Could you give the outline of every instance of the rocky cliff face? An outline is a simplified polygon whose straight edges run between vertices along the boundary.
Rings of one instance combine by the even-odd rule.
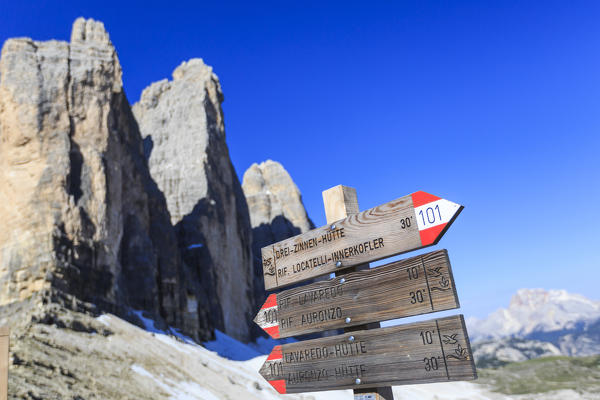
[[[258,164],[254,164],[244,173],[242,185],[248,204],[252,226],[254,228],[264,225],[271,225],[271,231],[278,241],[289,237],[285,235],[303,233],[315,227],[309,218],[302,202],[301,193],[289,174],[280,163],[270,160]],[[275,220],[282,216],[286,221],[279,223]]]
[[[261,257],[261,248],[268,245],[305,232],[315,227],[309,218],[302,202],[300,191],[288,173],[280,163],[270,160],[258,164],[254,164],[244,173],[242,187],[249,207],[253,238],[254,270],[254,296],[256,303],[255,310],[258,310],[266,298]],[[257,333],[263,334],[262,330],[258,329]]]
[[[250,340],[250,328],[254,310],[250,221],[245,198],[228,154],[221,104],[223,97],[217,76],[199,59],[193,59],[180,65],[173,73],[173,80],[156,82],[143,91],[140,101],[133,108],[145,142],[145,148],[152,176],[165,196],[172,223],[175,227],[183,260],[190,268],[208,299],[208,308],[217,328],[240,340]]]
[[[195,294],[193,285],[189,285],[191,273],[180,260],[176,235],[169,220],[164,198],[149,174],[138,127],[122,88],[121,69],[115,50],[102,24],[92,20],[78,19],[74,24],[70,43],[54,41],[36,42],[29,39],[11,39],[4,44],[0,64],[0,219],[4,222],[0,234],[0,305],[25,299],[42,290],[59,290],[117,312],[129,308],[147,310],[198,339],[209,337],[212,331],[211,320],[198,312],[197,304],[190,303],[190,293]]]

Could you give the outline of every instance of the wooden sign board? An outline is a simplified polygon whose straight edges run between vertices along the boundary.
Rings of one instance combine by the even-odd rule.
[[[463,316],[459,315],[450,317],[379,329],[358,331],[340,335],[275,346],[260,370],[260,374],[280,393],[294,393],[351,388],[374,387],[408,384],[451,381],[476,379],[476,372]]]
[[[254,321],[273,338],[279,338],[345,327],[457,308],[459,303],[455,288],[450,264],[446,250],[440,250],[367,270],[355,272],[326,281],[317,282],[300,287],[286,290],[269,296]]]
[[[348,217],[339,221],[263,248],[262,253],[265,288],[270,290],[350,267],[424,247],[436,244],[462,209],[460,205],[427,193],[420,191]]]

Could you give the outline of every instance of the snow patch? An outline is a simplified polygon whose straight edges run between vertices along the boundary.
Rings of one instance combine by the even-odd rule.
[[[96,318],[97,321],[106,326],[109,326],[110,324],[110,316],[107,314],[103,314]]]
[[[219,397],[206,388],[201,386],[197,383],[193,382],[175,382],[167,378],[166,378],[164,382],[158,378],[141,366],[135,364],[130,367],[134,372],[141,376],[145,377],[151,380],[164,391],[169,394],[169,399],[174,400],[219,400]]]
[[[131,366],[131,369],[138,374],[149,378],[154,379],[154,376],[141,366],[135,364]]]
[[[180,382],[173,390],[174,394],[169,398],[172,400],[220,400],[220,398],[207,389],[194,382]]]
[[[163,333],[165,332],[161,330],[157,328],[156,329],[155,322],[151,319],[147,318],[143,315],[144,311],[142,310],[131,310],[131,314],[132,313],[141,321],[144,326],[144,330],[154,333]]]
[[[158,379],[144,368],[141,366],[134,364],[131,367],[132,371],[133,371],[139,375],[147,378],[151,380],[158,386],[166,392],[171,394],[171,387]]]
[[[393,388],[394,397],[403,400],[507,400],[511,397],[500,394],[492,394],[486,391],[482,387],[469,382],[461,382],[437,383],[414,385],[406,385]]]

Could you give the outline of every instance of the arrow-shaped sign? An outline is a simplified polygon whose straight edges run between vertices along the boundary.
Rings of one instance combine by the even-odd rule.
[[[333,224],[315,229],[305,233],[263,248],[262,252],[265,289],[270,290],[353,266],[436,244],[462,209],[460,205],[424,192],[420,191],[412,194],[348,217]]]
[[[326,281],[322,281],[272,294],[267,299],[254,321],[273,338],[281,338],[314,332],[351,326],[451,309],[460,307],[446,250],[440,250],[370,269],[351,273]]]
[[[476,379],[476,373],[467,333],[462,315],[385,328],[352,332],[341,335],[275,346],[260,370],[260,374],[280,393],[293,393],[350,388],[373,387],[408,384]]]

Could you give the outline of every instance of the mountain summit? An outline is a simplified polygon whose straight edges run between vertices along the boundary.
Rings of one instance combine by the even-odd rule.
[[[468,319],[470,335],[474,338],[498,338],[508,336],[525,336],[535,332],[545,332],[568,329],[574,329],[579,324],[592,322],[600,317],[600,301],[593,301],[581,295],[569,293],[564,290],[521,289],[512,297],[508,309],[500,309],[491,314],[485,319],[481,320],[474,318]]]
[[[473,341],[479,341],[504,338],[515,338],[528,339],[551,343],[559,349],[564,355],[590,355],[600,353],[600,301],[591,300],[581,295],[569,293],[563,290],[522,289],[513,296],[507,309],[500,309],[491,314],[485,319],[471,318],[467,320],[470,336]]]

